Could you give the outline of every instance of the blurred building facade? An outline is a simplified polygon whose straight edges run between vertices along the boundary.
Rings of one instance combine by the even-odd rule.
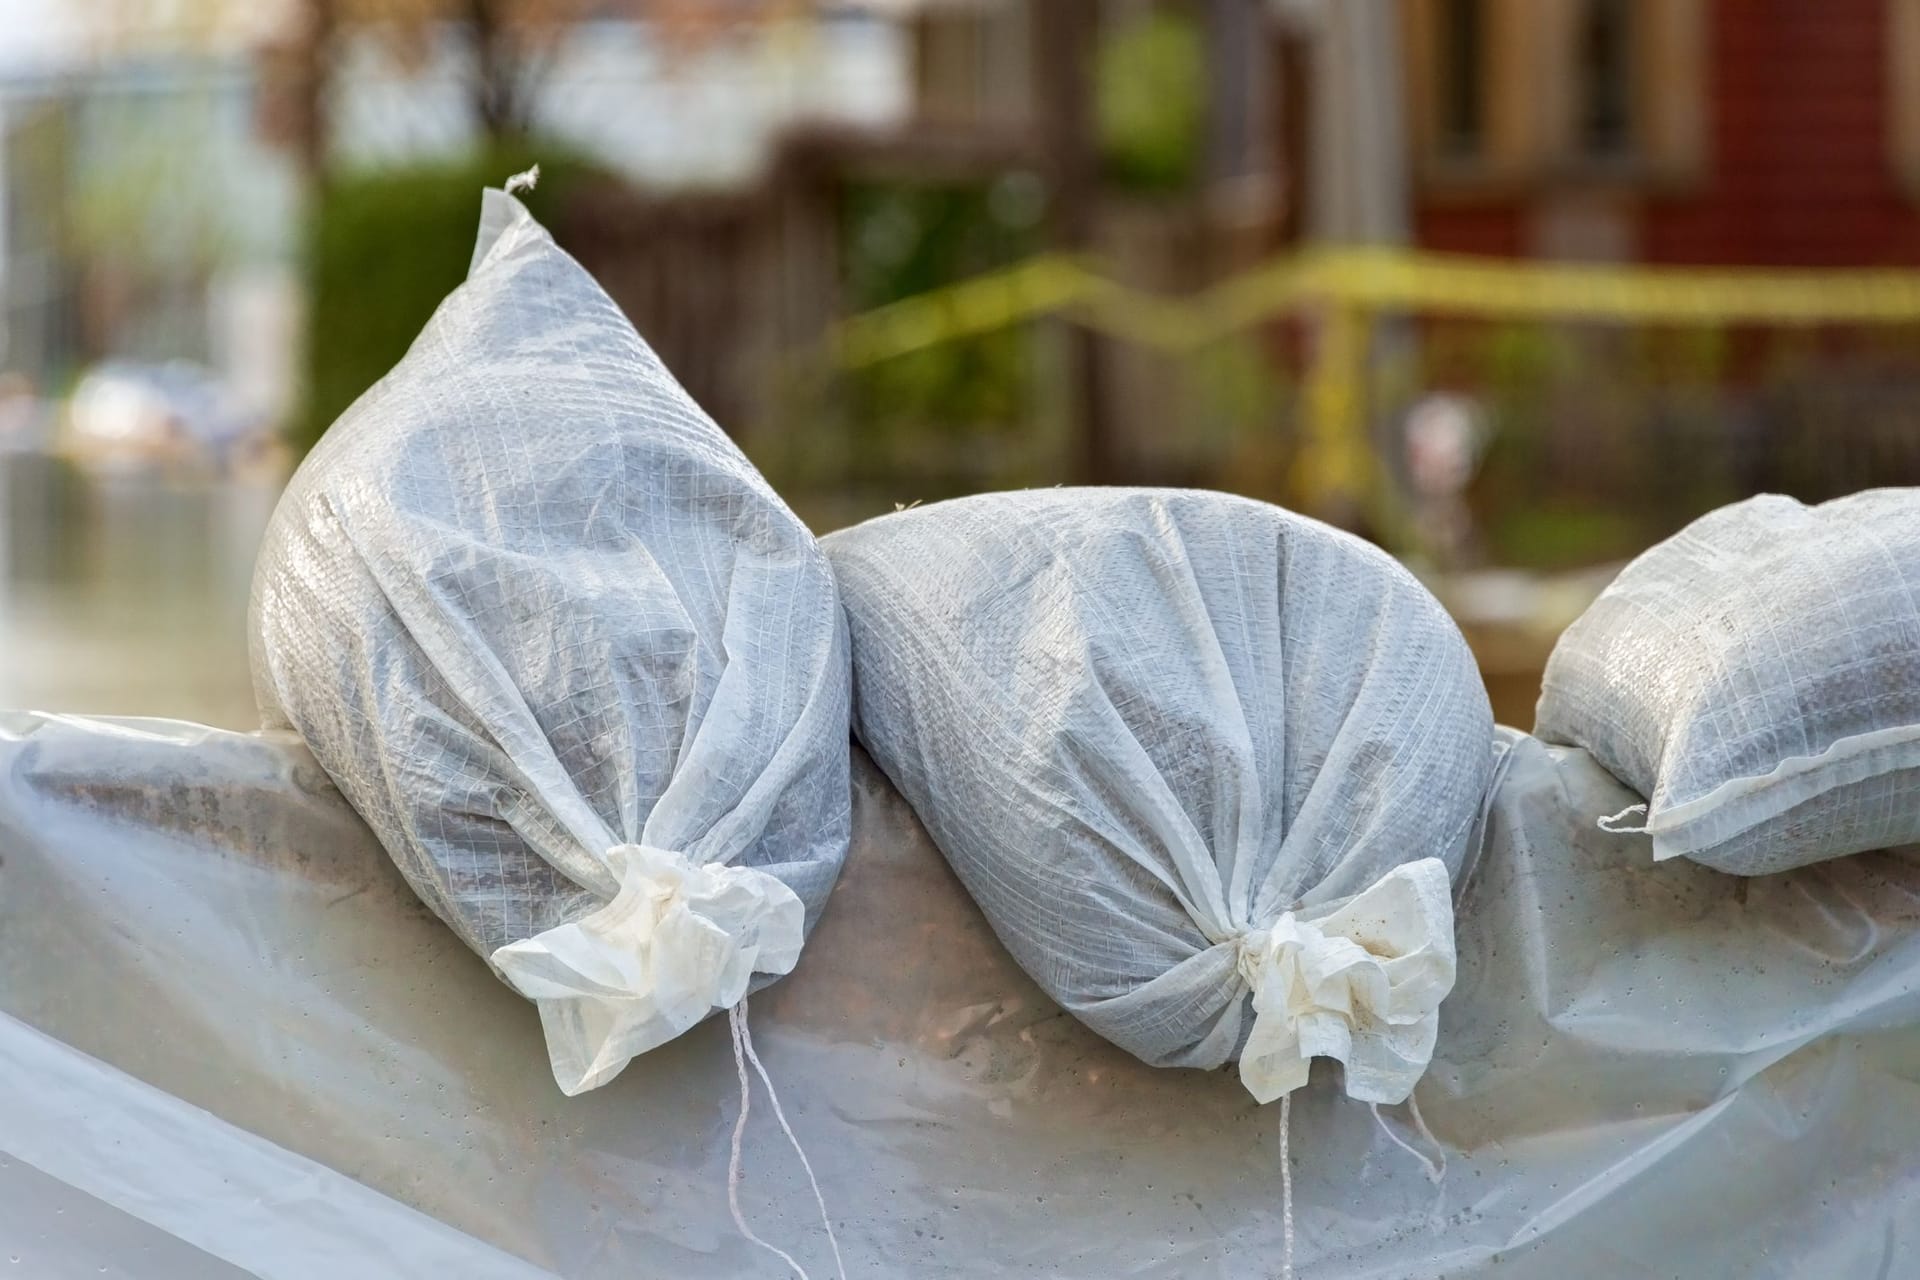
[[[296,178],[283,158],[253,135],[249,65],[240,56],[170,56],[121,58],[104,65],[56,65],[0,79],[0,297],[5,299],[0,368],[57,391],[90,364],[103,359],[188,360],[222,370],[254,412],[283,411],[293,376],[299,212]]]
[[[1200,0],[1172,6],[1145,0],[1102,0],[1099,20],[1111,28],[1154,8],[1182,10],[1205,28],[1208,92],[1204,179],[1214,184],[1263,179],[1283,238],[1399,243],[1452,252],[1575,260],[1813,266],[1920,263],[1920,0],[1486,0]],[[1032,6],[1010,0],[923,0],[915,21],[916,95],[922,117],[1013,131],[1033,126],[1038,97],[1025,78],[1038,56]]]
[[[1581,262],[1779,266],[1920,265],[1920,0],[1143,0],[743,0],[563,5],[508,0],[471,10],[551,16],[514,117],[518,141],[583,157],[614,177],[549,217],[695,394],[731,430],[840,467],[912,496],[989,484],[1070,478],[1215,483],[1225,471],[1258,490],[1291,464],[1317,320],[1269,324],[1199,350],[1155,350],[1057,323],[966,343],[854,377],[817,367],[835,320],[1053,250],[1087,258],[1141,292],[1191,296],[1307,244],[1360,244]],[[298,0],[291,26],[206,48],[128,44],[0,73],[0,366],[53,388],[103,359],[183,356],[210,365],[266,415],[283,415],[315,373],[296,321],[317,290],[306,228],[331,191],[364,172],[417,170],[490,142],[484,51],[460,5],[400,38],[364,16],[381,5]],[[1540,419],[1536,470],[1559,456],[1575,479],[1596,426],[1578,368],[1636,387],[1667,372],[1622,374],[1623,335],[1441,331],[1417,317],[1387,317],[1366,333],[1381,440],[1423,390],[1508,395],[1492,382],[1525,382],[1498,420]],[[1679,399],[1619,408],[1650,431],[1691,414],[1728,437],[1775,438],[1741,422],[1754,402],[1698,408]],[[1693,334],[1703,386],[1786,362],[1751,340]],[[393,236],[465,237],[462,229],[393,224]],[[352,395],[398,351],[347,372]]]
[[[1773,266],[1920,265],[1920,5],[1910,0],[1829,0],[1813,6],[1782,0],[1404,0],[1403,13],[1417,241],[1428,248],[1469,253],[1592,260]]]
[[[186,360],[211,369],[251,412],[283,421],[300,394],[302,280],[311,179],[283,127],[286,65],[277,28],[261,29],[242,13],[242,32],[131,31],[109,41],[77,19],[17,60],[0,32],[0,367],[55,395],[98,362]],[[528,111],[531,136],[604,166],[639,190],[708,192],[749,186],[767,169],[780,132],[798,119],[873,126],[899,117],[905,100],[903,48],[895,25],[853,13],[794,23],[771,7],[713,39],[689,46],[642,22],[607,20],[569,24],[548,49]],[[372,27],[337,31],[325,88],[329,169],[349,173],[440,163],[471,152],[485,140],[471,112],[472,49],[453,28],[430,29],[416,48]]]
[[[1092,252],[1106,274],[1148,292],[1193,295],[1299,246],[1352,243],[1532,261],[1773,269],[1920,266],[1920,0],[1184,0],[1090,0],[1080,4],[921,0],[913,9],[917,125],[1025,139],[1051,205],[1049,245]],[[1300,441],[1326,414],[1301,377],[1336,336],[1352,347],[1336,397],[1365,432],[1384,485],[1409,485],[1405,435],[1428,393],[1465,397],[1486,427],[1479,472],[1463,492],[1475,526],[1460,554],[1575,562],[1630,550],[1728,497],[1770,488],[1814,499],[1871,484],[1920,483],[1920,341],[1911,325],[1825,326],[1700,315],[1684,323],[1618,317],[1605,324],[1514,314],[1461,318],[1441,308],[1377,313],[1341,326],[1311,313],[1193,349],[1079,337],[1091,350],[1055,362],[1083,445],[1067,472],[1080,478],[1204,482],[1299,501]],[[1156,162],[1154,149],[1185,110],[1182,59],[1203,89],[1183,168]]]

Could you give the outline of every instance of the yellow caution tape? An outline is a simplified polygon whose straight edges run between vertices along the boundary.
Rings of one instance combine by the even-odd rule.
[[[1385,251],[1347,251],[1320,255],[1314,265],[1314,291],[1362,306],[1471,315],[1651,323],[1780,324],[1865,324],[1920,321],[1920,270],[1777,270],[1570,266]]]
[[[1378,249],[1324,249],[1280,258],[1187,299],[1141,292],[1102,276],[1069,258],[1051,254],[852,317],[838,325],[833,342],[841,364],[856,367],[1043,317],[1058,316],[1129,342],[1173,350],[1194,348],[1284,314],[1311,307],[1443,314],[1484,318],[1526,318],[1650,324],[1748,324],[1793,325],[1920,323],[1920,270],[1774,270],[1567,266]]]
[[[860,367],[961,338],[993,332],[1042,315],[1054,314],[1092,294],[1100,279],[1067,258],[1045,254],[1018,265],[896,302],[842,321],[833,337],[839,360],[848,367]]]

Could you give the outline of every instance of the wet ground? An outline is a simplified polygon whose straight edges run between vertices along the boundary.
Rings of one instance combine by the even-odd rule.
[[[255,721],[247,664],[244,613],[254,551],[277,494],[273,486],[151,474],[88,474],[59,459],[36,454],[0,455],[0,707],[106,714],[180,717],[231,727],[251,727]]]

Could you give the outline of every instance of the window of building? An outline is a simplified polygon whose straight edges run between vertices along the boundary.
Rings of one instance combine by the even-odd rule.
[[[1438,141],[1441,153],[1456,159],[1478,159],[1485,150],[1485,108],[1488,86],[1484,5],[1481,0],[1442,0],[1438,14],[1440,63],[1436,76],[1440,92]]]
[[[1575,55],[1577,92],[1574,140],[1580,157],[1605,161],[1630,157],[1636,150],[1634,99],[1634,59],[1633,0],[1585,0],[1578,18]]]
[[[1897,177],[1909,194],[1920,200],[1920,0],[1888,0],[1888,70],[1890,159]]]
[[[1570,182],[1634,187],[1688,181],[1703,172],[1706,110],[1706,0],[1404,0],[1404,44],[1408,70],[1410,127],[1426,188],[1465,196]],[[1920,0],[1890,0],[1913,9],[1920,21]],[[1914,136],[1920,140],[1919,106]]]

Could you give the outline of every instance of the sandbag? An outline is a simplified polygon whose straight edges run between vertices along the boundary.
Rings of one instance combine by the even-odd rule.
[[[1613,829],[1648,833],[1656,860],[1682,856],[1731,874],[1756,875],[1920,840],[1920,490],[1886,488],[1809,507],[1791,498],[1766,494],[1713,512],[1634,560],[1560,639],[1546,667],[1535,732],[1547,741],[1582,746],[1647,802],[1617,815],[1598,815]]]
[[[848,647],[830,570],[808,530],[680,387],[607,296],[509,194],[488,191],[470,276],[441,306],[401,363],[332,427],[292,480],[262,541],[250,612],[258,704],[268,725],[290,725],[376,834],[422,899],[521,993],[539,1003],[556,1081],[570,1094],[604,1083],[629,1060],[742,998],[754,976],[789,972],[843,862],[849,836]]]
[[[1450,890],[1488,779],[1489,704],[1464,640],[1433,598],[1390,558],[1347,534],[1268,505],[1212,492],[1058,488],[962,499],[883,517],[827,538],[855,645],[855,733],[910,803],[1015,958],[1055,1000],[1102,1035],[1153,1065],[1211,1068],[1238,1060],[1242,1082],[1264,1103],[1304,1084],[1314,1056],[1342,1060],[1349,1095],[1376,1102],[1404,1099],[1432,1054],[1437,1008],[1455,978]]]

